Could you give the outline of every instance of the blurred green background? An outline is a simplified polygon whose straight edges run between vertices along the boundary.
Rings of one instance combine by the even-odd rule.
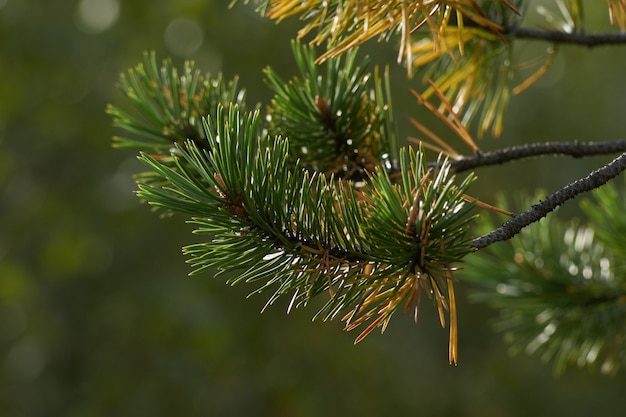
[[[177,63],[192,57],[204,71],[223,71],[228,79],[239,73],[250,104],[269,99],[260,70],[270,64],[286,78],[295,71],[289,44],[299,26],[296,19],[277,25],[256,15],[252,7],[241,4],[229,11],[227,0],[0,0],[0,417],[45,416],[409,416],[621,416],[626,404],[626,376],[604,377],[595,372],[571,368],[557,379],[539,357],[508,357],[506,344],[490,328],[491,310],[467,303],[464,283],[458,283],[460,363],[457,368],[447,364],[447,329],[439,328],[434,310],[425,302],[418,327],[409,317],[397,315],[384,335],[374,334],[354,347],[355,333],[343,333],[341,323],[310,322],[315,306],[285,316],[286,300],[259,314],[265,300],[262,295],[245,299],[252,286],[230,287],[207,274],[191,279],[179,247],[197,241],[181,215],[161,220],[135,198],[131,175],[142,169],[132,152],[111,149],[111,120],[103,113],[107,103],[122,100],[115,86],[119,74],[140,61],[144,50],[156,50],[159,57],[172,56]],[[624,138],[626,48],[585,49],[564,46],[553,70],[530,91],[512,100],[503,137],[480,142],[484,150],[526,142],[554,140],[606,140]],[[545,159],[480,170],[474,194],[490,202],[497,191],[511,196],[540,186],[551,191],[599,166],[610,158],[582,160]],[[407,81],[403,70],[395,65],[395,45],[367,45],[376,63],[393,65],[395,103],[403,135],[416,135],[405,120],[410,116],[427,118],[406,89],[419,80]],[[589,30],[607,30],[604,6],[592,1]],[[520,45],[519,52],[529,54],[546,45]],[[571,203],[561,216],[576,215],[576,205]]]

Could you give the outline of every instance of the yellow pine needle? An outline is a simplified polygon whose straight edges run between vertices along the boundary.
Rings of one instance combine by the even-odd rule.
[[[417,313],[419,305],[421,289],[419,282],[421,274],[414,274],[414,279],[409,282],[412,287],[409,295],[405,303],[404,307],[403,312],[406,313],[413,307],[415,301],[414,316],[416,322],[417,320]]]
[[[416,274],[416,276],[415,283],[416,281],[414,295],[416,299],[414,310],[414,322],[417,323],[418,321],[419,315],[419,311],[421,299],[421,289],[422,287],[421,282],[422,282],[421,278],[421,274],[419,275]]]
[[[401,42],[399,50],[397,60],[400,64],[404,55],[406,55],[408,66],[408,73],[411,74],[411,70],[412,56],[410,42],[410,34],[408,16],[406,2],[402,0],[401,9],[402,14],[401,21],[402,19],[401,28]]]
[[[392,315],[390,314],[388,315],[387,315],[380,325],[381,327],[381,333],[384,333],[391,319]]]
[[[464,42],[469,38],[464,23],[464,19],[472,20],[482,31],[489,32],[504,41],[499,31],[501,27],[484,15],[474,0],[411,1],[407,0],[393,0],[382,2],[374,0],[364,1],[352,0],[348,1],[302,0],[271,0],[267,16],[278,21],[299,14],[308,21],[305,27],[298,32],[299,39],[315,29],[319,31],[311,43],[319,44],[328,39],[331,45],[327,52],[318,58],[318,63],[339,55],[378,35],[388,32],[399,30],[401,38],[398,59],[406,58],[409,72],[416,63],[413,59],[414,52],[410,44],[411,35],[426,25],[434,41],[433,45],[435,52],[425,60],[436,58],[438,54],[449,52],[453,49],[458,48],[462,56],[464,52]],[[450,17],[456,14],[456,25],[450,26]],[[496,0],[508,7],[515,11],[506,0]]]
[[[450,113],[452,120],[447,117],[437,108],[431,103],[426,100],[423,95],[414,90],[411,89],[412,94],[414,94],[423,105],[441,120],[464,142],[474,151],[480,150],[459,118],[454,112],[452,107],[440,90],[433,85],[435,84],[429,81],[434,88],[435,93],[441,98],[445,107]]]
[[[424,27],[427,23],[432,26],[430,22],[431,16],[435,13],[437,9],[433,8],[429,14],[426,14],[424,18],[411,29],[410,34],[412,35]]]
[[[321,63],[330,58],[338,56],[358,46],[367,40],[380,34],[390,29],[390,22],[384,21],[379,21],[372,25],[367,32],[355,32],[344,37],[343,40],[336,45],[330,48],[316,59],[316,63]],[[310,42],[313,44],[319,44],[327,37],[319,35]]]
[[[452,44],[456,43],[452,40],[455,36],[448,36],[449,31],[447,31],[450,15],[451,9],[446,6],[443,12],[443,16],[438,26],[433,25],[432,30],[433,36],[436,40],[437,46],[441,48],[441,53],[446,53],[450,56],[452,60],[456,62],[457,58],[454,56]]]
[[[609,16],[611,25],[618,25],[622,30],[626,30],[626,0],[607,0],[609,9]]]
[[[401,300],[405,298],[408,292],[412,292],[413,286],[411,281],[406,281],[393,297],[381,308],[379,309],[378,313],[379,317],[369,324],[367,328],[360,333],[355,340],[354,344],[359,343],[377,327],[381,326],[381,334],[385,331],[389,323],[395,309]],[[356,322],[347,328],[348,331],[358,326]],[[368,319],[373,315],[373,310],[371,310],[366,317],[361,317]],[[362,323],[367,320],[359,320],[357,322]]]
[[[547,53],[547,58],[544,63],[536,72],[514,88],[511,92],[515,95],[519,94],[528,88],[544,75],[552,65],[556,57],[556,53],[558,49],[555,47],[549,49]]]
[[[456,10],[457,23],[458,31],[457,29],[458,45],[459,53],[464,56],[464,38],[463,40],[464,31],[463,18],[462,13],[458,10]]]
[[[411,88],[411,93],[417,97],[419,101],[423,105],[434,114],[447,125],[451,129],[456,132],[457,129],[455,125],[444,115],[431,103],[426,100],[423,95],[412,89]]]
[[[361,341],[377,327],[381,326],[381,333],[385,331],[396,308],[404,301],[404,311],[407,312],[414,304],[414,318],[417,322],[419,306],[421,286],[420,281],[421,273],[416,273],[413,279],[405,279],[399,289],[395,286],[380,292],[384,286],[384,282],[376,287],[366,298],[360,306],[354,309],[344,316],[342,320],[346,322],[345,330],[348,331],[355,329],[371,319],[375,314],[379,316],[363,330],[355,340],[355,344]],[[382,307],[374,307],[365,312],[368,307],[380,301],[384,301]],[[355,321],[351,320],[357,316],[359,316]],[[386,278],[385,282],[390,282]],[[444,308],[446,308],[444,300]]]
[[[609,9],[609,17],[611,25],[615,25],[616,21],[616,11],[615,11],[613,2],[611,0],[607,0],[608,5]]]
[[[430,143],[421,140],[413,137],[409,137],[408,139],[409,141],[420,145],[427,149],[434,151],[434,152],[450,156],[451,157],[457,159],[459,156],[456,157],[452,155],[449,155],[446,150]]]
[[[459,87],[459,89],[456,93],[456,97],[455,102],[453,107],[456,114],[458,114],[462,112],[466,105],[469,101],[471,97],[470,96],[476,88],[476,79],[472,76],[468,76]]]
[[[425,65],[439,58],[442,54],[441,52],[433,49],[429,52],[420,54],[417,58],[413,59],[412,66],[416,67],[420,67]],[[415,50],[412,51],[415,52]]]
[[[369,306],[378,302],[385,299],[389,298],[392,293],[394,292],[394,288],[389,288],[381,292],[379,291],[384,287],[385,283],[383,283],[378,285],[373,293],[365,299],[361,307],[357,313],[358,315],[362,311]]]
[[[436,94],[440,99],[447,110],[449,114],[452,118],[454,122],[455,130],[459,136],[473,151],[477,151],[479,149],[478,147],[465,127],[462,122],[454,111],[452,106],[446,98],[443,93],[436,85],[432,80],[428,79],[427,81]],[[444,116],[440,111],[439,114],[447,120],[450,120]]]
[[[349,331],[352,330],[371,318],[374,314],[375,309],[371,309],[364,313],[365,310],[379,298],[379,293],[383,286],[384,285],[380,284],[375,286],[375,287],[362,303],[353,309],[342,318],[342,321],[346,322],[345,330]],[[351,320],[360,315],[355,321]],[[383,292],[383,297],[386,292],[387,291]]]
[[[344,329],[345,330],[347,331],[351,330],[352,320],[355,317],[356,313],[356,309],[352,309],[346,314],[340,320],[346,322]]]
[[[435,44],[433,40],[429,38],[424,38],[417,41],[412,44],[412,53],[420,54],[432,52],[435,50]],[[439,55],[438,52],[437,55]]]
[[[448,292],[450,325],[449,336],[449,363],[456,365],[458,361],[458,326],[456,304],[452,273],[450,267],[446,264],[445,271],[447,280],[446,280]],[[441,241],[441,248],[442,252],[445,252],[445,247],[442,239]]]
[[[449,278],[447,282],[448,286],[448,296],[450,308],[449,311],[450,322],[449,339],[449,363],[456,365],[458,360],[458,328],[455,295],[453,284],[453,280],[449,269],[446,269]]]
[[[463,194],[463,199],[471,203],[476,203],[477,206],[483,208],[502,214],[509,216],[513,216],[513,213],[481,201],[477,199],[466,194]]]
[[[371,310],[366,313],[360,316],[358,319],[353,322],[349,323],[346,324],[345,329],[346,331],[350,331],[358,327],[365,322],[371,318],[374,314],[374,310]],[[347,316],[352,316],[354,315],[349,313]],[[354,313],[357,314],[359,313]]]
[[[432,286],[439,316],[440,324],[444,329],[446,325],[445,314],[445,300],[434,282],[432,277],[430,277],[431,283],[431,288]]]
[[[343,317],[342,320],[346,322],[346,330],[351,330],[359,325],[365,321],[373,314],[371,311],[367,313],[359,318],[354,322],[350,321],[355,317],[362,313],[376,298],[383,286],[378,284],[372,291],[365,299],[361,305],[355,308]]]
[[[487,28],[494,32],[502,29],[502,26],[494,22],[488,18],[483,15],[482,12],[478,13],[473,12],[469,10],[464,10],[463,13],[466,16],[479,26]],[[480,10],[478,6],[476,6],[475,9]],[[476,3],[472,1],[472,3]]]
[[[453,49],[458,39],[452,34],[447,33],[450,32],[458,32],[453,29],[449,29],[445,34],[438,34],[432,38],[425,38],[416,43],[410,48],[412,54],[420,54],[411,63],[416,67],[422,66],[441,57],[446,52],[454,60],[458,59],[453,55]]]
[[[462,83],[465,83],[469,80],[473,80],[476,73],[477,63],[472,60],[471,61],[467,61],[460,67],[456,68],[453,72],[447,73],[439,78],[435,83],[441,91],[446,91],[453,87]],[[425,98],[429,98],[434,93],[434,89],[428,88],[424,93]]]
[[[368,335],[385,319],[385,315],[381,315],[376,319],[364,330],[357,337],[354,342],[354,344],[356,344],[363,340]]]
[[[482,132],[486,131],[491,125],[493,121],[496,117],[497,113],[503,111],[502,106],[500,106],[502,95],[503,89],[498,89],[494,95],[488,107],[485,111],[483,117],[482,122],[480,126],[479,133],[482,137]]]
[[[501,100],[501,109],[496,115],[495,121],[492,128],[492,135],[495,137],[499,137],[502,132],[504,124],[504,112],[503,108],[506,107],[506,103],[509,101],[511,93],[508,88],[504,88],[501,92],[501,97],[500,102]]]
[[[310,0],[303,4],[301,0],[274,0],[270,2],[270,8],[267,13],[267,16],[272,19],[276,19],[279,22],[286,18],[305,11],[311,8],[316,4],[316,0]]]

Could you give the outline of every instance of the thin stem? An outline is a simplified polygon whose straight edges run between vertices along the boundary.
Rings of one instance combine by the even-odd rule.
[[[565,202],[584,192],[590,191],[603,185],[626,169],[626,153],[624,153],[603,167],[576,181],[560,189],[534,205],[528,210],[512,218],[493,231],[473,240],[471,247],[478,249],[484,248],[495,242],[507,240],[519,233],[523,228],[539,220]]]
[[[553,142],[530,144],[501,149],[492,152],[480,153],[452,161],[450,165],[456,173],[481,167],[501,164],[516,160],[535,156],[552,155],[564,155],[576,158],[595,155],[608,154],[619,152],[626,152],[626,139],[612,141],[580,143],[580,142],[565,143]]]
[[[525,28],[511,28],[506,33],[518,39],[524,39],[541,40],[554,43],[563,44],[572,44],[590,47],[617,45],[626,44],[626,33],[585,34],[583,33],[569,33],[558,31],[549,31],[537,29]]]

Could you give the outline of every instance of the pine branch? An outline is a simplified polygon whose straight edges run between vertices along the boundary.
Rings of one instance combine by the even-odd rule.
[[[329,299],[315,316],[327,320],[340,316],[348,331],[365,325],[356,343],[380,326],[384,330],[397,310],[411,311],[417,321],[420,296],[425,293],[436,306],[442,326],[450,323],[449,361],[456,364],[456,311],[452,275],[453,265],[472,251],[468,234],[473,204],[465,199],[465,192],[475,178],[471,174],[456,186],[448,161],[439,161],[435,170],[426,166],[423,150],[401,149],[397,156],[391,105],[388,74],[368,74],[364,66],[355,65],[356,52],[328,60],[326,77],[318,75],[313,48],[294,44],[294,52],[304,80],[284,84],[272,70],[266,70],[270,85],[276,92],[268,117],[261,118],[259,111],[248,113],[241,111],[236,101],[241,98],[233,84],[205,81],[187,64],[182,77],[168,60],[160,70],[151,54],[143,65],[122,76],[123,90],[140,113],[137,118],[114,106],[108,107],[116,125],[132,136],[116,141],[141,150],[140,159],[152,170],[137,177],[138,196],[154,207],[192,216],[190,222],[197,226],[195,233],[207,236],[207,241],[183,248],[195,273],[211,270],[234,272],[229,282],[259,282],[256,292],[273,291],[266,305],[290,293],[289,309],[306,305],[312,299],[327,292]],[[358,183],[346,180],[346,171],[337,172],[324,166],[346,166],[350,161],[356,163]],[[184,126],[190,121],[197,122],[197,114],[208,115],[202,131],[186,137]]]
[[[476,249],[482,249],[496,242],[510,239],[517,234],[525,227],[539,220],[555,209],[566,201],[571,199],[584,192],[590,191],[603,185],[626,169],[626,153],[624,153],[603,167],[591,173],[587,176],[568,185],[555,192],[533,206],[528,210],[514,217],[493,231],[473,240],[471,246]]]
[[[450,362],[456,362],[456,316],[450,266],[472,251],[466,233],[472,218],[468,215],[473,205],[465,201],[464,194],[474,177],[470,176],[458,186],[454,185],[449,165],[442,161],[438,170],[428,170],[421,151],[404,150],[400,152],[398,181],[392,181],[385,168],[379,167],[370,176],[370,182],[357,191],[350,182],[335,182],[334,178],[317,173],[311,174],[297,162],[291,167],[288,140],[280,138],[261,138],[259,113],[241,114],[235,106],[229,106],[227,117],[222,107],[218,105],[216,122],[211,118],[205,126],[208,148],[201,148],[193,141],[177,144],[170,161],[164,162],[144,153],[140,158],[165,182],[163,186],[139,182],[139,196],[154,206],[191,215],[198,233],[209,236],[208,241],[184,248],[196,273],[208,269],[237,272],[229,282],[259,282],[258,293],[274,288],[267,305],[290,292],[292,299],[289,308],[306,305],[312,298],[327,292],[331,297],[316,315],[326,320],[343,315],[347,330],[367,325],[355,341],[360,340],[378,326],[384,330],[397,309],[411,310],[417,320],[419,300],[423,289],[436,303],[442,326],[447,311],[450,317]]]
[[[580,144],[538,144],[506,149],[449,162],[440,160],[428,167],[422,150],[402,149],[396,158],[395,131],[389,93],[389,78],[375,73],[372,85],[364,64],[356,65],[356,46],[377,35],[385,40],[401,32],[399,59],[416,66],[437,62],[429,72],[436,82],[422,96],[436,95],[446,104],[440,108],[464,125],[479,114],[479,134],[488,129],[499,135],[505,108],[511,96],[536,81],[551,65],[554,55],[551,51],[537,71],[514,89],[510,50],[504,36],[592,46],[626,43],[620,38],[517,29],[503,32],[502,27],[516,27],[518,1],[503,0],[485,1],[466,0],[365,2],[338,1],[256,0],[263,14],[279,20],[297,14],[309,22],[300,34],[318,32],[312,43],[328,42],[326,53],[316,58],[313,48],[293,43],[302,78],[286,83],[271,69],[266,70],[267,83],[276,93],[266,116],[242,111],[244,95],[235,83],[201,76],[188,62],[180,76],[168,60],[159,69],[152,54],[142,64],[122,77],[120,85],[137,111],[133,115],[111,105],[108,110],[127,137],[116,138],[116,145],[137,148],[151,172],[138,177],[139,197],[154,206],[189,215],[203,241],[183,248],[195,273],[208,270],[233,273],[228,283],[256,282],[255,293],[271,291],[267,305],[288,294],[292,298],[287,310],[304,305],[319,295],[328,294],[327,301],[315,316],[325,320],[342,317],[348,331],[365,325],[355,343],[379,327],[384,331],[396,310],[411,311],[417,321],[420,296],[426,293],[437,309],[442,326],[450,322],[449,359],[456,364],[456,315],[452,267],[470,252],[512,237],[571,198],[602,185],[626,169],[626,152],[604,167],[563,188],[491,232],[473,240],[467,237],[473,205],[464,193],[475,178],[471,174],[457,186],[452,173],[539,155],[560,154],[576,157],[626,150],[626,141]],[[601,316],[609,305],[614,323],[622,324],[624,293],[605,287],[584,288],[570,297],[570,281],[548,282],[533,298],[548,292],[569,309],[579,301]],[[566,359],[589,357],[603,341],[579,336],[576,325],[588,323],[557,311],[551,318],[565,322],[559,355]],[[572,262],[595,261],[577,276],[584,287],[589,270],[600,270],[601,278],[608,276],[604,252],[597,250],[590,259],[579,247],[587,245],[588,228],[569,232],[564,242],[575,249]],[[545,327],[532,346],[538,346],[556,324],[541,322]],[[320,61],[328,64],[325,75],[317,70]],[[538,318],[541,311],[528,310],[531,321]],[[585,346],[569,348],[570,340]],[[568,245],[560,249],[569,256]]]
[[[513,28],[503,32],[503,34],[511,36],[517,39],[526,39],[544,41],[556,44],[569,44],[590,47],[588,48],[603,46],[613,46],[626,45],[626,33],[610,33],[596,34],[574,33],[569,33],[561,31],[552,31],[529,28]]]
[[[451,162],[451,166],[457,173],[481,167],[503,164],[509,162],[530,157],[548,155],[562,155],[577,158],[588,156],[607,154],[626,151],[626,139],[612,141],[580,143],[576,141],[572,143],[554,142],[528,144],[497,150],[492,152],[478,153],[472,156],[459,158]]]

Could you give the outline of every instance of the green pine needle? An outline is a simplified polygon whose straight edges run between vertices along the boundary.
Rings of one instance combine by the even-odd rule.
[[[127,137],[116,138],[116,146],[138,148],[149,171],[136,177],[139,197],[160,210],[187,214],[205,241],[184,248],[194,272],[229,272],[228,283],[250,282],[256,285],[255,293],[269,292],[267,306],[284,296],[291,297],[289,309],[307,305],[312,299],[326,293],[328,301],[315,316],[326,320],[338,317],[345,321],[347,330],[363,326],[357,342],[377,327],[385,329],[396,310],[412,311],[417,320],[420,295],[427,294],[436,306],[443,326],[450,322],[450,362],[456,362],[456,314],[452,275],[453,265],[471,251],[467,233],[472,205],[463,195],[473,180],[472,175],[456,186],[447,161],[439,161],[436,169],[427,169],[422,150],[398,149],[389,90],[389,74],[367,73],[367,58],[357,65],[355,51],[327,61],[325,72],[319,73],[313,48],[294,43],[293,50],[303,78],[284,83],[273,70],[266,70],[267,82],[276,92],[267,118],[261,118],[259,111],[248,113],[242,107],[243,95],[233,82],[201,77],[188,62],[180,75],[168,60],[158,67],[153,54],[147,55],[144,63],[121,77],[122,89],[136,109],[137,116],[110,105],[109,112]],[[199,115],[207,116],[200,129]]]
[[[604,373],[615,373],[626,361],[626,351],[623,347],[623,332],[626,325],[626,282],[623,234],[618,233],[615,227],[626,227],[623,217],[626,200],[610,197],[612,187],[608,186],[594,193],[608,206],[584,204],[596,223],[591,227],[575,223],[565,226],[554,219],[542,221],[523,230],[517,238],[491,246],[468,260],[468,265],[463,272],[463,278],[475,282],[478,286],[471,296],[474,300],[486,303],[501,312],[495,324],[497,329],[504,332],[514,354],[521,351],[540,355],[544,361],[553,361],[555,372],[560,373],[570,364],[600,369]],[[492,223],[484,221],[485,230],[492,228]],[[605,234],[593,231],[612,230]]]
[[[272,68],[265,69],[266,83],[276,92],[268,111],[270,136],[283,136],[289,138],[291,148],[290,155],[292,162],[298,159],[304,161],[307,168],[346,179],[361,180],[382,161],[390,168],[397,159],[398,144],[392,112],[389,88],[389,75],[387,70],[381,78],[377,68],[374,76],[367,71],[369,63],[367,57],[357,64],[358,49],[354,49],[343,57],[331,58],[321,67],[315,63],[317,56],[313,48],[294,41],[291,45],[301,76],[286,83]]]
[[[626,259],[626,218],[623,214],[626,206],[625,180],[621,183],[613,183],[595,190],[593,194],[594,200],[586,199],[581,202],[581,206],[586,214],[592,221],[598,240],[602,242],[613,255],[618,260]],[[616,273],[621,276],[626,276],[626,262],[619,262],[615,264]]]
[[[129,112],[117,106],[109,105],[106,112],[113,116],[113,124],[127,134],[114,138],[114,146],[122,148],[132,148],[158,155],[168,155],[171,151],[174,143],[180,143],[189,139],[201,144],[204,138],[204,132],[201,125],[201,119],[208,115],[215,117],[218,104],[225,105],[235,103],[241,108],[245,108],[245,92],[238,88],[237,78],[227,82],[220,73],[217,77],[211,77],[210,74],[202,75],[194,67],[194,62],[186,61],[181,72],[172,64],[171,60],[164,60],[162,65],[158,66],[154,52],[144,54],[144,62],[120,76],[120,88],[134,107],[135,112]]]
[[[447,161],[441,161],[441,169],[435,172],[426,168],[422,151],[402,150],[400,157],[402,170],[399,183],[395,183],[382,168],[371,174],[368,185],[357,191],[350,182],[342,183],[318,173],[311,173],[298,163],[291,166],[287,139],[260,136],[259,113],[241,113],[234,105],[227,111],[218,106],[216,123],[210,118],[204,126],[210,150],[201,148],[191,141],[179,146],[171,156],[175,164],[166,164],[146,154],[140,158],[169,184],[161,188],[141,183],[139,196],[153,205],[190,214],[197,233],[209,240],[184,248],[196,273],[211,269],[233,273],[230,283],[257,282],[257,292],[272,291],[267,305],[288,294],[292,299],[290,308],[305,305],[319,294],[328,294],[329,301],[316,316],[328,319],[343,315],[350,329],[369,322],[358,341],[379,324],[384,328],[397,308],[416,309],[420,291],[433,296],[441,315],[454,308],[450,299],[451,265],[470,252],[469,240],[465,235],[469,225],[471,204],[465,201],[463,194],[472,181],[471,176],[458,186],[454,185]]]

